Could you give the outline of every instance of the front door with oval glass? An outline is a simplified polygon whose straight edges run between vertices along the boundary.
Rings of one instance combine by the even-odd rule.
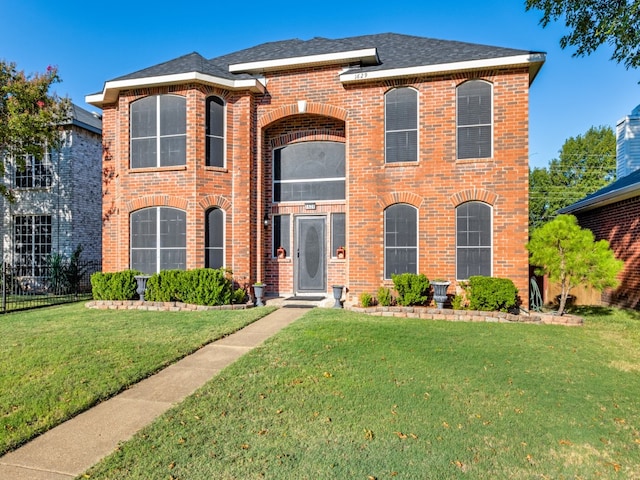
[[[326,264],[325,241],[325,217],[311,217],[303,216],[297,218],[296,227],[297,232],[296,279],[296,290],[301,293],[322,293],[326,292]]]

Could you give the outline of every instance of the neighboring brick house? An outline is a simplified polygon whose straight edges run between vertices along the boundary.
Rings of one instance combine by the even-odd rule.
[[[391,275],[397,272],[424,273],[431,279],[463,280],[476,273],[513,279],[526,305],[528,297],[528,148],[529,87],[546,58],[543,53],[394,34],[381,34],[333,40],[322,38],[267,43],[209,60],[194,53],[106,82],[102,92],[87,96],[87,102],[103,109],[104,172],[103,201],[103,269],[111,272],[133,267],[149,273],[168,268],[229,267],[239,283],[266,282],[268,294],[326,294],[334,283],[347,286],[351,302],[363,292],[374,294],[381,285],[392,286]]]
[[[14,203],[0,197],[0,208],[3,213],[1,231],[3,261],[20,269],[20,275],[38,277],[44,274],[42,268],[47,265],[48,258],[57,252],[69,258],[78,245],[82,245],[81,261],[99,261],[101,257],[101,212],[102,156],[101,119],[99,115],[85,110],[72,104],[70,121],[61,126],[62,146],[58,151],[48,151],[40,161],[31,156],[24,158],[24,169],[16,168],[16,162],[10,159],[6,160],[4,184],[15,195]]]
[[[573,204],[560,210],[559,213],[572,214],[576,216],[581,227],[590,229],[598,241],[604,239],[608,241],[616,257],[624,262],[624,267],[619,276],[620,284],[618,288],[604,290],[602,294],[602,303],[628,308],[640,309],[640,104],[632,113],[619,121],[617,125],[617,180],[609,185]]]

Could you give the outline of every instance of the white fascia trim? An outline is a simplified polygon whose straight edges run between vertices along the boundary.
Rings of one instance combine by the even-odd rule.
[[[217,77],[197,72],[187,72],[178,74],[112,81],[106,82],[102,93],[98,94],[89,95],[85,97],[87,103],[98,106],[116,101],[120,91],[135,88],[149,87],[171,85],[192,82],[201,83],[218,86],[231,90],[238,90],[245,89],[260,93],[264,93],[265,89],[264,84],[258,79],[240,79],[236,80]]]
[[[270,60],[233,64],[229,66],[229,72],[233,73],[244,72],[249,72],[266,71],[287,68],[308,66],[315,64],[331,64],[352,61],[365,60],[373,62],[378,62],[377,48],[365,49],[325,54],[286,58]]]
[[[542,53],[495,58],[440,64],[401,68],[388,70],[368,71],[340,74],[340,81],[344,83],[377,79],[381,79],[443,73],[465,70],[474,70],[491,68],[514,65],[541,63],[545,61],[546,55]]]

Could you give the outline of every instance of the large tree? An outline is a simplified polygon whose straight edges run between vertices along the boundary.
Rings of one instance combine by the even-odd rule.
[[[623,63],[627,68],[635,68],[640,66],[640,0],[526,0],[526,10],[535,9],[541,10],[543,15],[540,22],[544,28],[551,22],[562,18],[565,24],[571,31],[560,39],[561,48],[571,46],[577,48],[573,56],[584,56],[593,53],[597,48],[606,43],[612,46],[614,51],[611,58],[619,63]]]
[[[563,145],[558,158],[552,160],[547,168],[534,168],[530,173],[530,202],[529,215],[530,229],[533,230],[554,218],[558,209],[568,206],[607,185],[615,180],[616,170],[616,139],[613,130],[605,125],[600,127],[592,127],[583,135],[568,138]]]
[[[61,99],[54,93],[50,93],[51,86],[60,81],[57,68],[49,66],[45,72],[28,75],[22,71],[18,71],[15,64],[0,60],[0,175],[4,174],[4,164],[7,159],[15,159],[22,167],[26,153],[32,155],[39,159],[44,155],[46,149],[54,149],[60,146],[59,126],[68,120],[70,101],[66,99]],[[5,185],[0,185],[0,194],[8,195]]]
[[[614,287],[618,285],[617,275],[622,269],[625,263],[616,259],[606,240],[595,241],[593,233],[589,230],[581,228],[578,224],[576,217],[569,215],[559,215],[555,219],[533,232],[531,240],[527,245],[530,254],[530,263],[538,267],[537,274],[548,274],[551,281],[559,282],[561,287],[560,303],[558,311],[559,316],[564,313],[567,299],[572,289],[581,284],[591,286],[599,290],[609,287]]]

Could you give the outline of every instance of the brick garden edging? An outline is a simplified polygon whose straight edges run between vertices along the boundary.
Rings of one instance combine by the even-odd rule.
[[[221,310],[242,310],[253,306],[250,304],[236,304],[216,306],[209,306],[189,304],[178,302],[156,302],[146,301],[142,302],[138,300],[122,301],[104,301],[95,300],[84,304],[88,308],[98,309],[123,310],[135,310],[158,311],[198,311]]]
[[[405,307],[397,306],[383,307],[379,306],[366,308],[353,306],[347,308],[352,311],[377,316],[405,318],[417,318],[431,320],[464,321],[473,322],[514,323],[548,324],[572,326],[583,326],[583,318],[572,315],[558,315],[542,313],[523,314],[517,315],[501,312],[493,312],[462,310],[440,309],[425,307]]]

